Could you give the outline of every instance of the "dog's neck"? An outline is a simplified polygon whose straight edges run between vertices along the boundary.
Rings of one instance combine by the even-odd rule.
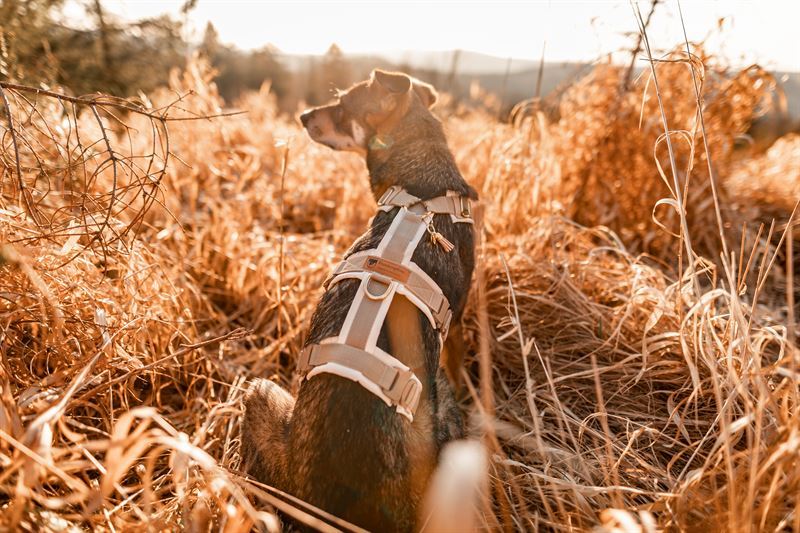
[[[427,199],[444,195],[449,189],[470,196],[470,189],[459,172],[448,146],[441,125],[433,116],[410,117],[412,121],[405,121],[391,131],[377,134],[370,139],[367,155],[367,166],[369,171],[371,188],[376,199],[380,197],[388,187],[395,185],[422,199]]]

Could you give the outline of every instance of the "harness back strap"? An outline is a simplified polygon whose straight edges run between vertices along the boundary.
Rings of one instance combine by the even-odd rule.
[[[298,362],[298,369],[307,380],[321,373],[335,374],[357,382],[390,405],[394,405],[398,413],[412,421],[422,390],[422,383],[407,366],[377,346],[378,337],[395,294],[400,293],[423,312],[439,332],[443,343],[446,336],[452,314],[448,301],[439,287],[411,258],[422,237],[430,230],[432,214],[449,214],[455,222],[472,223],[470,201],[453,193],[429,200],[422,200],[398,187],[390,187],[377,203],[385,210],[401,207],[377,248],[351,254],[338,265],[325,284],[326,289],[344,279],[360,279],[359,289],[351,304],[339,335],[308,346],[304,349]]]

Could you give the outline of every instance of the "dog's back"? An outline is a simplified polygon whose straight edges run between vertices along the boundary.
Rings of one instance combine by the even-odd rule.
[[[303,383],[295,408],[288,441],[291,452],[288,463],[295,495],[366,528],[384,530],[393,523],[399,532],[411,529],[416,521],[415,510],[423,494],[441,448],[447,441],[462,437],[460,416],[450,388],[438,367],[440,340],[424,315],[404,298],[400,297],[393,302],[377,345],[412,367],[424,366],[423,397],[434,396],[435,402],[421,402],[411,424],[357,383],[336,376],[322,375]],[[308,342],[313,343],[336,334],[342,326],[350,304],[358,289],[358,281],[352,280],[339,283],[324,295],[313,317]],[[458,260],[447,260],[428,242],[422,242],[412,257],[442,287],[468,282],[470,275]],[[382,213],[377,216],[369,233],[355,244],[351,252],[374,248],[395,215]],[[437,221],[437,229],[453,242],[472,247],[470,228],[462,230],[450,222]],[[297,453],[311,449],[314,453]]]

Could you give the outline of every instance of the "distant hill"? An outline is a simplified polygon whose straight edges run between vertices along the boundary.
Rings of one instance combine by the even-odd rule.
[[[449,72],[452,67],[454,58],[457,54],[457,63],[458,71],[463,74],[485,75],[490,74],[504,74],[508,70],[512,73],[538,68],[539,61],[514,58],[504,58],[466,50],[449,51],[400,51],[381,54],[387,59],[397,64],[407,64],[422,70],[434,70]]]
[[[461,50],[457,51],[396,51],[372,55],[348,54],[347,58],[351,62],[354,75],[358,78],[366,77],[373,68],[400,69],[411,73],[458,97],[466,96],[473,81],[477,81],[482,88],[497,95],[506,107],[535,95],[539,66],[539,62],[525,59],[503,58],[475,52]],[[540,96],[545,96],[561,85],[576,79],[588,71],[591,63],[545,62]],[[794,119],[800,118],[800,72],[774,72],[786,95],[789,115]],[[281,61],[289,69],[299,74],[308,69],[311,62],[319,60],[319,56],[281,54]]]

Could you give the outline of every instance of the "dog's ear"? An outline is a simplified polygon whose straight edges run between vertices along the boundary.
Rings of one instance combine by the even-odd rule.
[[[391,130],[406,112],[413,96],[411,78],[403,73],[391,72],[375,69],[371,75],[370,86],[374,88],[376,99],[379,109],[367,115],[367,122],[380,132]]]
[[[407,93],[410,89],[412,84],[411,79],[406,75],[401,73],[389,72],[378,69],[374,69],[371,75],[371,78],[384,89],[390,93],[398,95]]]
[[[413,88],[424,105],[429,108],[433,107],[436,103],[438,99],[438,94],[434,88],[430,84],[414,79],[413,82]]]

